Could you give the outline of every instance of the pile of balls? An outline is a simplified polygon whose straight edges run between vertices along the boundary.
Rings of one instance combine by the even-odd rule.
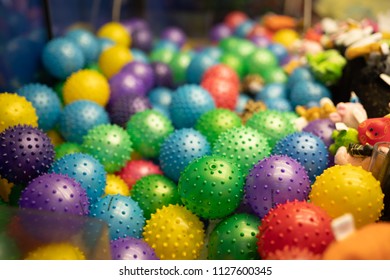
[[[322,106],[321,100],[333,98],[326,82],[333,82],[341,77],[341,72],[333,71],[330,79],[325,79],[331,70],[342,70],[346,60],[337,52],[331,69],[321,70],[311,56],[326,51],[313,34],[300,34],[295,20],[264,17],[255,21],[242,12],[231,12],[209,34],[210,44],[206,46],[193,46],[179,26],[167,28],[156,38],[145,20],[136,18],[121,22],[111,22],[104,25],[94,34],[84,29],[75,29],[47,43],[42,54],[44,69],[59,82],[52,87],[39,83],[25,85],[13,93],[0,93],[0,204],[72,216],[89,216],[103,221],[108,225],[112,259],[281,259],[296,258],[319,259],[334,239],[330,221],[346,213],[352,213],[358,228],[378,221],[383,207],[383,194],[379,183],[371,173],[358,166],[333,164],[329,148],[335,126],[327,117],[314,121],[305,119],[306,123],[300,126],[303,116],[296,113],[295,108],[300,106],[306,109]],[[69,243],[69,238],[24,251],[2,223],[0,227],[0,258],[51,259],[87,259],[83,250]],[[310,54],[312,59],[301,60]]]

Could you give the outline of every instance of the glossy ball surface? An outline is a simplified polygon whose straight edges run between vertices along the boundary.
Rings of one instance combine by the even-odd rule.
[[[153,62],[151,65],[155,74],[155,86],[158,87],[165,87],[172,88],[174,83],[173,82],[173,74],[168,64],[160,62]]]
[[[106,78],[101,74],[94,70],[80,70],[80,71],[73,73],[66,81],[64,85],[63,92],[63,96],[65,104],[68,104],[80,100],[88,100],[93,101],[102,106],[106,105],[109,99],[110,95],[110,89],[109,84]]]
[[[129,196],[130,192],[128,187],[125,181],[120,177],[116,175],[112,174],[107,174],[106,181],[106,185],[104,191],[104,195],[117,195]]]
[[[109,124],[110,120],[108,114],[103,107],[96,103],[92,101],[86,100],[80,100],[72,103],[64,107],[59,119],[59,130],[61,134],[67,141],[81,144],[83,140],[83,137],[87,134],[89,130],[97,126],[104,124]]]
[[[260,111],[254,114],[253,114],[251,118],[246,121],[246,126],[250,127],[267,136],[268,138],[270,147],[273,148],[278,141],[288,135],[295,132],[296,130],[293,124],[288,117],[281,112],[273,110],[267,110],[263,111]]]
[[[9,128],[0,133],[0,176],[6,179],[10,182],[20,184],[26,184],[38,176],[47,172],[54,160],[54,148],[48,136],[43,132],[40,129],[24,125],[18,125]]]
[[[154,251],[144,240],[131,237],[127,237],[125,238],[119,238],[110,242],[111,254],[113,260],[157,260],[159,259],[156,255]]]
[[[18,89],[18,95],[23,96],[29,101],[31,102],[36,111],[38,118],[38,127],[45,131],[52,129],[58,120],[61,112],[61,103],[56,93],[52,89],[45,85],[41,84],[28,84]]]
[[[128,161],[124,167],[118,172],[118,175],[125,181],[128,186],[129,189],[131,190],[134,184],[140,179],[146,176],[154,174],[163,174],[163,173],[160,168],[160,166],[152,162],[152,161],[140,159],[133,159],[129,161]]]
[[[180,177],[178,185],[178,189],[183,203],[187,208],[200,217],[210,219],[222,218],[234,212],[239,205],[243,197],[244,179],[239,167],[235,162],[220,156],[213,155],[202,157],[191,162],[184,170]]]
[[[115,22],[109,22],[101,26],[97,32],[97,36],[101,38],[106,38],[111,40],[115,42],[115,43],[124,47],[129,47],[131,42],[131,38],[125,27],[121,23]]]
[[[80,183],[81,187],[85,189],[90,202],[91,204],[96,200],[103,195],[106,182],[106,172],[103,166],[100,162],[90,155],[86,154],[78,153],[66,155],[60,159],[54,162],[49,172],[53,173],[66,175]]]
[[[269,255],[277,250],[281,250],[287,246],[300,248],[309,250],[315,254],[322,254],[327,247],[334,239],[331,227],[331,218],[323,209],[311,203],[304,201],[292,201],[277,206],[270,211],[262,220],[262,224],[259,228],[258,241],[258,251],[263,259],[267,259]]]
[[[85,260],[86,258],[85,254],[77,247],[70,243],[52,243],[40,247],[28,253],[25,259],[28,260]]]
[[[100,125],[90,129],[84,138],[82,145],[83,150],[87,153],[90,154],[102,163],[107,173],[112,173],[118,171],[123,167],[130,158],[133,147],[132,141],[124,129],[116,125]]]
[[[137,113],[137,112],[141,112],[151,108],[148,98],[146,96],[130,95],[122,95],[117,98],[107,106],[107,110],[110,116],[111,122],[125,128],[127,123],[133,115]]]
[[[74,29],[66,33],[65,37],[71,40],[75,43],[76,43],[83,53],[87,65],[91,63],[96,61],[100,52],[100,45],[98,39],[90,32],[84,29]]]
[[[54,148],[55,152],[55,160],[57,160],[66,155],[76,153],[81,153],[82,151],[81,145],[80,145],[76,143],[69,142],[65,142],[61,144],[60,144]]]
[[[140,206],[144,213],[144,216],[147,220],[151,218],[151,214],[155,213],[156,211],[164,206],[172,205],[181,203],[177,185],[168,178],[162,175],[156,174],[151,175],[145,176],[138,180],[132,188],[131,191],[131,196],[134,200],[138,202]]]
[[[16,94],[6,93],[0,93],[0,113],[1,117],[0,124],[0,132],[1,132],[10,127],[17,125],[30,125],[34,127],[38,126],[38,118],[36,110],[31,102],[24,97],[20,96]]]
[[[383,207],[383,194],[379,183],[371,173],[359,167],[348,165],[336,165],[326,169],[321,175],[317,177],[314,183],[309,197],[312,203],[322,208],[333,218],[335,218],[347,213],[351,213],[354,217],[355,225],[359,228],[371,223],[377,221],[381,214]]]
[[[209,143],[205,137],[199,132],[191,128],[189,129],[185,128],[176,130],[166,138],[161,147],[159,158],[160,166],[166,176],[176,182],[178,181],[181,173],[191,161],[200,157],[211,154],[211,148]]]
[[[300,163],[293,159],[287,156],[283,156],[273,155],[262,160],[254,165],[246,179],[245,192],[245,196],[246,200],[256,214],[262,219],[272,208],[279,204],[294,200],[303,201],[307,199],[311,189],[309,179],[306,171]]]
[[[326,169],[328,165],[328,150],[326,146],[322,140],[318,137],[308,132],[296,132],[291,134],[290,134],[278,141],[274,147],[272,153],[280,155],[286,155],[298,161],[305,169],[308,173],[311,182],[315,181],[316,176],[320,175]]]
[[[131,62],[127,64],[123,67],[121,71],[123,72],[127,72],[133,74],[135,77],[140,79],[143,83],[147,92],[153,88],[155,81],[154,72],[150,64],[141,62],[139,61],[131,61]]]
[[[111,93],[110,95],[109,106],[117,99],[122,96],[129,96],[127,95],[136,96],[145,96],[147,92],[144,82],[140,78],[136,77],[133,73],[124,71],[120,71],[120,72],[114,75],[109,81],[110,89]]]
[[[228,130],[232,128],[241,126],[242,124],[241,120],[237,114],[229,110],[225,109],[214,109],[207,112],[202,115],[198,120],[194,128],[203,134],[207,139],[212,146],[217,139],[218,139],[219,135]]]
[[[256,236],[258,235],[261,222],[259,218],[253,215],[241,213],[239,214],[235,214],[219,222],[210,234],[208,246],[208,259],[217,260],[257,260],[260,258],[257,250],[257,240]]]
[[[197,85],[183,85],[177,89],[174,93],[172,98],[172,102],[170,106],[170,113],[173,124],[176,128],[190,128],[194,126],[199,118],[202,114],[215,108],[215,103],[209,92]]]
[[[131,52],[127,47],[120,45],[114,45],[102,51],[100,55],[98,60],[98,64],[103,73],[105,77],[110,78],[116,74],[119,73],[122,68],[128,63],[132,61],[132,56]]]
[[[147,220],[143,233],[144,240],[155,250],[157,256],[162,260],[193,260],[198,259],[204,242],[204,226],[197,216],[183,206],[175,205],[170,205],[168,206],[164,206],[151,216],[151,219]]]
[[[22,192],[19,202],[19,206],[22,208],[26,208],[54,212],[63,213],[72,215],[85,216],[89,214],[89,201],[85,189],[81,187],[80,183],[66,175],[58,174],[44,174],[32,180]]]
[[[332,137],[332,133],[336,128],[334,122],[333,122],[329,119],[318,119],[312,121],[308,123],[308,125],[303,128],[303,132],[304,131],[312,133],[317,136],[322,140],[323,140],[326,146],[329,147],[334,141]]]
[[[325,86],[319,83],[310,81],[303,80],[295,83],[291,90],[290,95],[291,104],[295,109],[295,106],[300,105],[305,106],[312,102],[319,103],[322,98],[332,98],[331,93]]]
[[[268,137],[261,133],[249,127],[242,126],[230,129],[221,134],[214,144],[213,149],[213,154],[224,157],[237,163],[243,175],[246,176],[255,163],[264,158],[270,155],[271,149],[269,143]]]
[[[170,121],[165,116],[158,112],[154,110],[144,110],[146,111],[139,112],[133,115],[127,124],[126,128],[127,132],[130,136],[132,141],[134,144],[134,149],[143,156],[149,158],[155,158],[159,156],[160,150],[161,145],[168,135],[172,133],[174,129]]]
[[[195,84],[199,84],[201,81],[206,70],[213,65],[217,64],[218,62],[216,58],[212,57],[207,54],[202,53],[198,53],[193,56],[191,61],[188,66],[186,73],[186,79],[187,83]]]
[[[66,79],[70,74],[79,70],[83,68],[85,64],[85,58],[81,48],[77,47],[79,46],[71,40],[66,38],[56,38],[49,41],[44,48],[42,54],[42,60],[44,68],[53,76],[59,79]]]
[[[219,78],[210,77],[202,80],[201,86],[209,92],[213,99],[217,108],[224,108],[232,110],[236,107],[237,102],[239,94],[239,84],[234,83],[230,80]]]
[[[91,216],[99,219],[107,223],[109,228],[110,240],[116,240],[114,239],[129,237],[140,238],[145,224],[145,220],[142,209],[139,207],[138,203],[131,198],[131,197],[119,195],[107,195],[96,202],[95,204],[91,205]]]

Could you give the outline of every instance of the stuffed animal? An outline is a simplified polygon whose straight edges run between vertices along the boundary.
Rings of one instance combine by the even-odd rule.
[[[337,151],[335,156],[334,159],[334,163],[337,165],[345,165],[350,164],[354,166],[360,166],[367,171],[369,171],[369,167],[371,162],[371,157],[369,156],[355,156],[348,153],[348,149],[344,146],[341,146]]]
[[[330,120],[334,122],[334,123],[341,122],[345,124],[348,127],[356,129],[358,128],[359,124],[367,119],[367,115],[365,110],[362,104],[358,103],[350,102],[341,102],[336,105],[336,112],[330,113],[329,116]]]
[[[347,148],[350,143],[357,144],[359,143],[357,130],[352,128],[350,128],[346,130],[334,130],[332,134],[332,138],[334,139],[334,143],[330,145],[329,150],[332,155],[335,155],[339,148],[343,146]]]

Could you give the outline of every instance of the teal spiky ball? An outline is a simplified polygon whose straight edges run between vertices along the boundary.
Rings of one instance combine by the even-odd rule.
[[[237,127],[226,131],[220,135],[217,141],[215,141],[213,149],[213,154],[222,156],[237,162],[244,176],[248,174],[250,169],[260,160],[270,155],[271,151],[268,138],[266,135],[261,133],[250,127]]]
[[[59,145],[54,148],[55,152],[55,160],[57,160],[68,154],[78,153],[82,152],[82,150],[81,145],[71,142],[65,142]]]
[[[100,162],[108,173],[112,173],[120,170],[130,158],[132,150],[133,151],[131,139],[124,129],[116,125],[108,125],[104,124],[95,127],[89,130],[83,141],[82,146],[83,151],[91,155],[100,161]]]
[[[133,115],[127,124],[126,129],[132,140],[134,144],[134,149],[140,154],[145,157],[150,158],[154,158],[159,156],[160,151],[160,147],[163,142],[167,136],[171,134],[174,130],[173,126],[169,119],[156,110],[144,110],[146,111],[139,112]]]
[[[210,144],[213,144],[218,138],[220,134],[232,128],[241,126],[242,124],[240,117],[235,113],[227,109],[214,109],[207,112],[202,115],[198,120],[195,126],[195,129],[202,133],[207,139]]]
[[[286,136],[296,131],[295,127],[290,120],[287,115],[281,112],[272,110],[266,110],[264,111],[260,111],[256,113],[246,122],[246,126],[250,127],[268,136],[269,142],[271,148],[281,139]]]
[[[213,230],[210,235],[208,246],[208,259],[219,260],[253,260],[260,259],[257,248],[257,240],[256,236],[259,232],[259,227],[261,224],[260,218],[250,214],[240,213],[231,216],[221,221]]]
[[[178,190],[181,197],[182,201],[187,208],[198,216],[208,219],[215,219],[225,217],[233,212],[239,205],[243,196],[243,192],[244,178],[236,162],[230,160],[224,157],[216,155],[202,157],[191,162],[181,174],[178,185]]]
[[[180,203],[180,198],[176,184],[165,176],[157,174],[146,176],[138,180],[131,190],[131,197],[136,201],[137,201],[144,213],[144,217],[148,220],[152,216],[150,215],[154,213],[163,206],[167,206],[170,204],[176,204]]]

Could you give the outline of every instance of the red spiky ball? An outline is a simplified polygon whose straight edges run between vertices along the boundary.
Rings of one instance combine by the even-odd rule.
[[[209,92],[215,102],[217,108],[223,108],[233,110],[235,109],[239,95],[239,85],[229,80],[220,78],[209,77],[201,81],[201,86]]]
[[[283,250],[286,246],[299,248],[303,249],[306,248],[315,254],[322,254],[327,247],[334,239],[331,227],[331,219],[327,213],[321,208],[311,203],[304,201],[298,201],[294,201],[280,204],[274,208],[263,218],[261,226],[259,227],[258,242],[257,244],[259,253],[263,259],[267,259],[269,255],[277,250]]]

